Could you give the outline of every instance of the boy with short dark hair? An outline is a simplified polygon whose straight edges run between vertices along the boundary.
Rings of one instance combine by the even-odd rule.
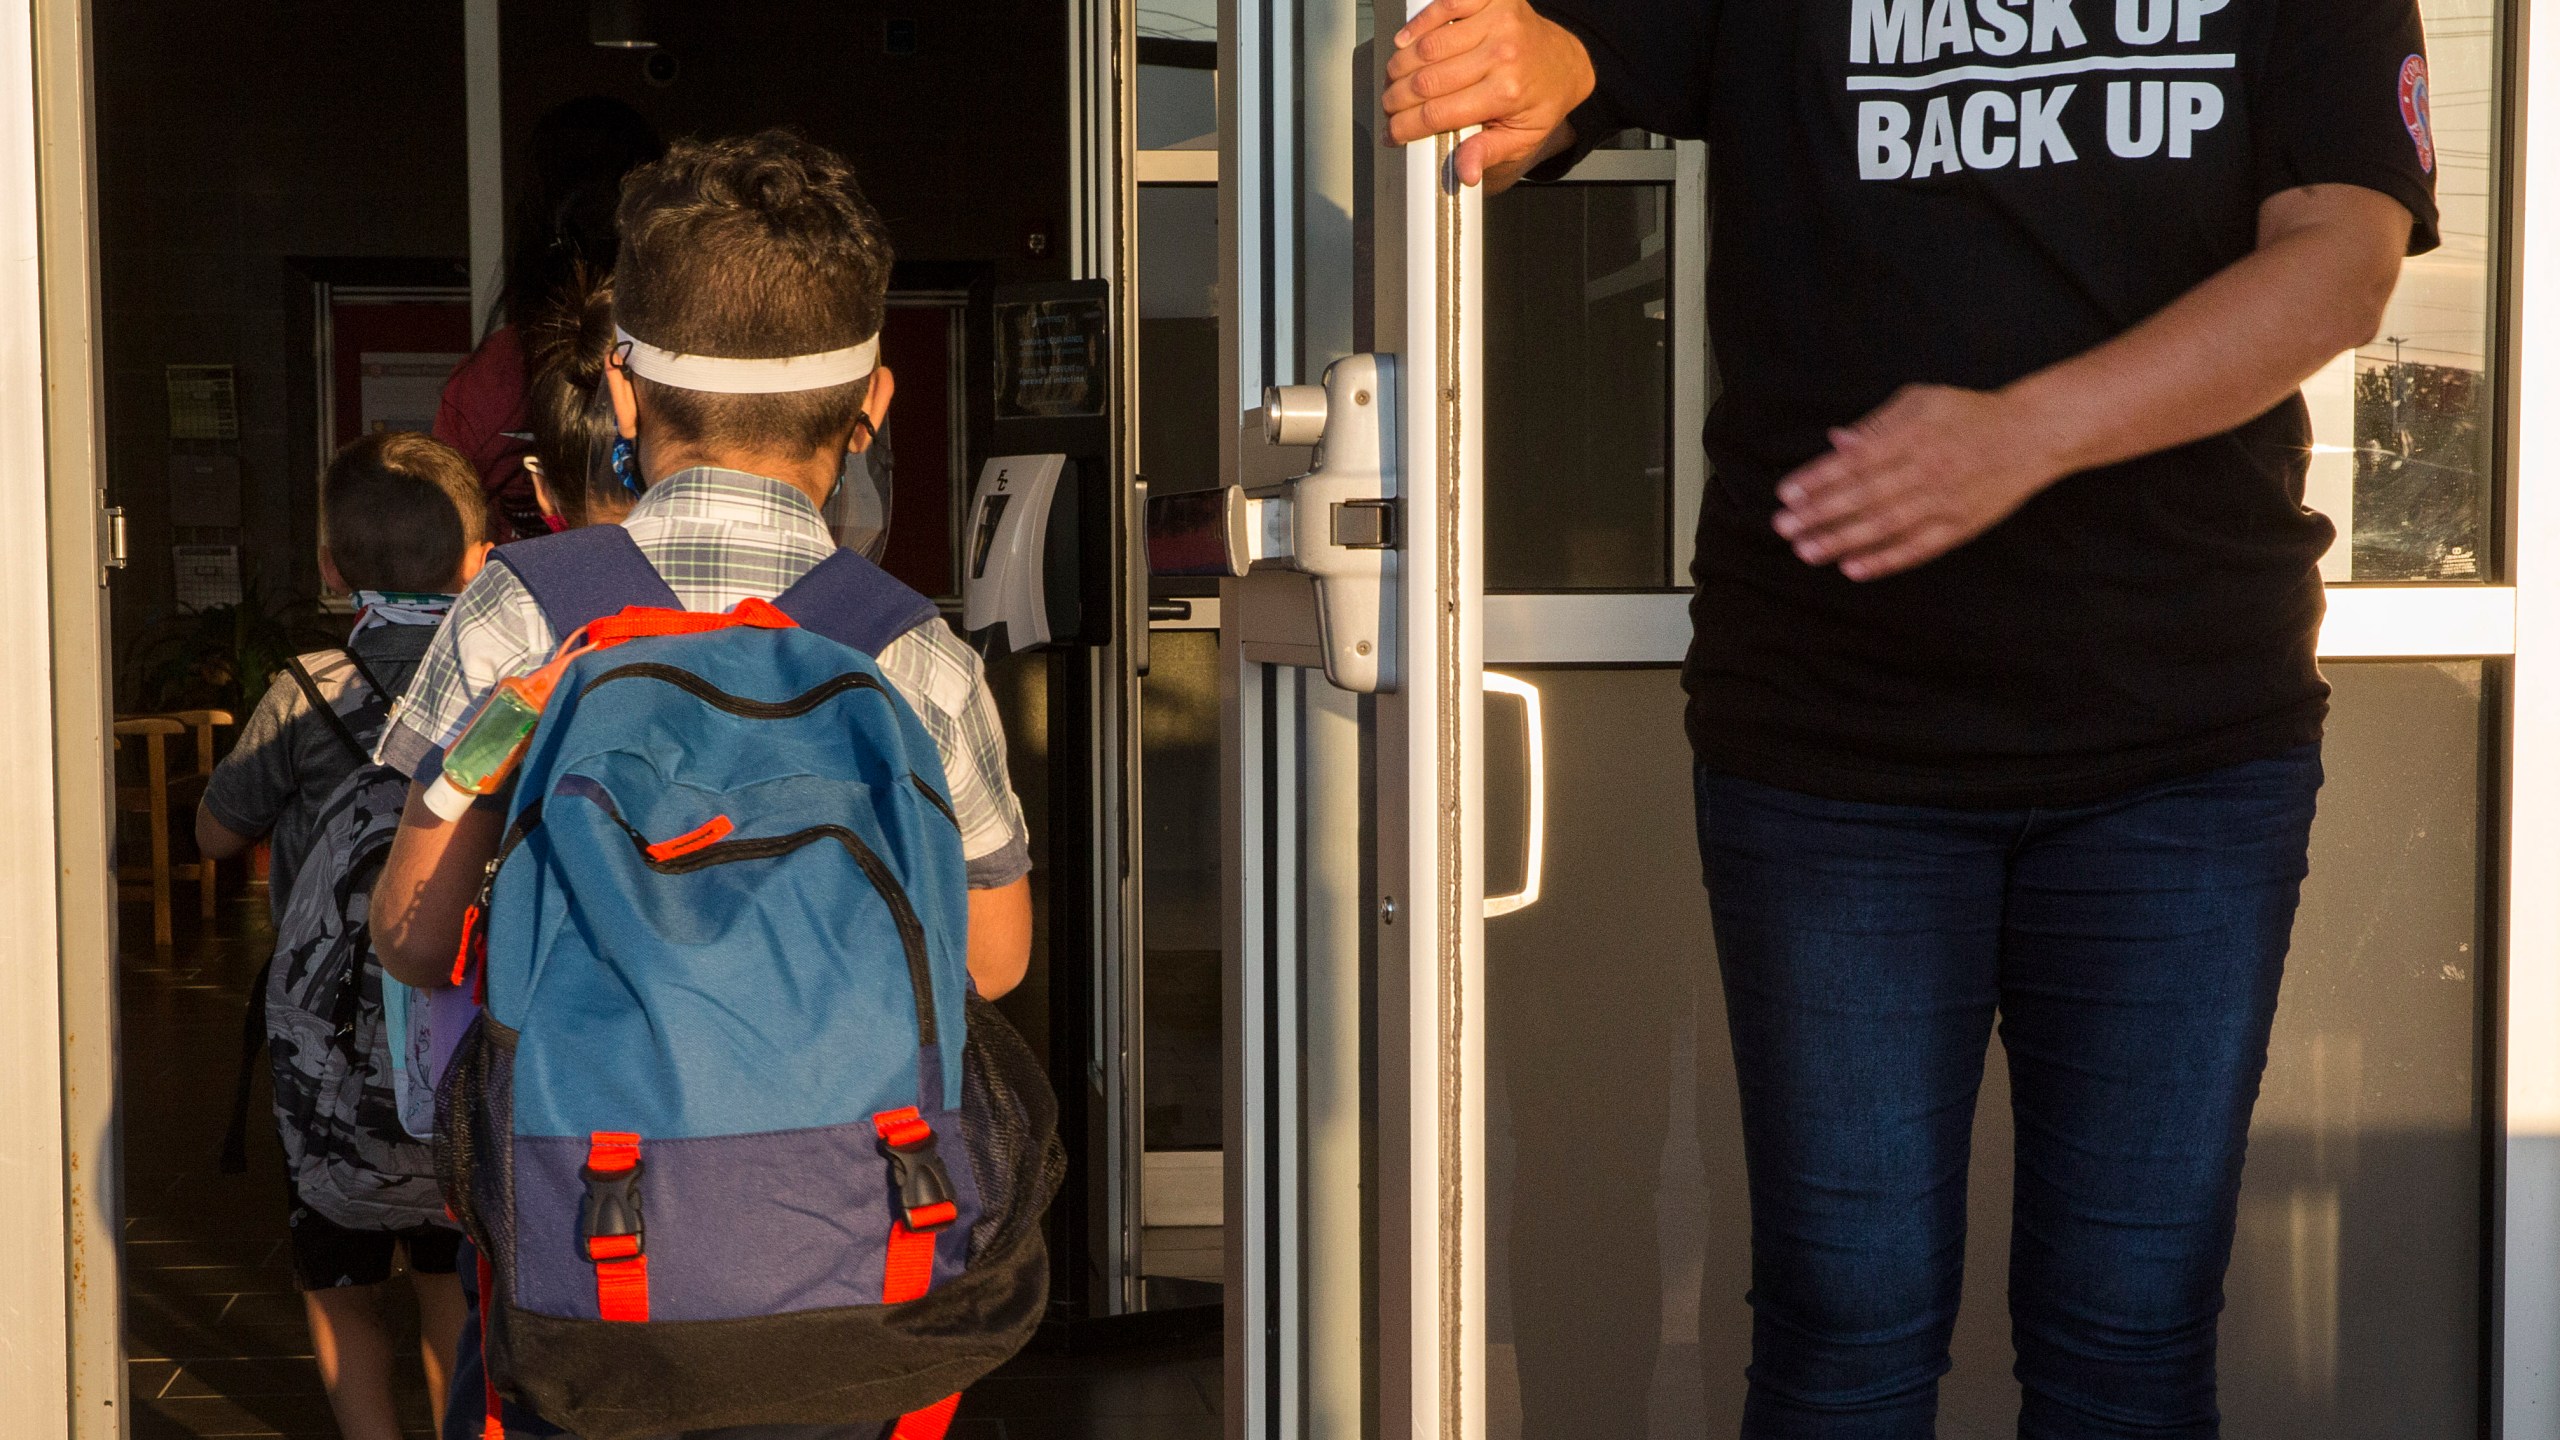
[[[410,680],[454,594],[472,581],[491,547],[485,535],[487,513],[475,475],[459,453],[418,433],[381,432],[354,441],[333,458],[322,480],[320,567],[329,590],[353,594],[359,615],[345,647],[298,655],[260,698],[231,754],[215,769],[195,819],[199,847],[212,860],[239,856],[263,837],[271,842],[269,894],[272,914],[283,918],[324,803],[362,763],[361,740],[379,734],[394,699]],[[404,1249],[419,1305],[425,1366],[439,1407],[461,1324],[462,1299],[454,1271],[458,1232],[435,1224],[394,1231],[346,1229],[296,1196],[289,1215],[294,1274],[304,1294],[318,1365],[342,1434],[350,1440],[397,1440],[400,1430],[392,1396],[392,1330],[380,1290]]]
[[[894,393],[892,372],[875,362],[892,253],[882,226],[839,156],[782,131],[741,139],[681,144],[625,181],[614,303],[618,350],[604,377],[642,492],[621,526],[687,611],[719,611],[782,594],[837,549],[821,513],[851,454],[869,447]],[[542,668],[561,643],[527,583],[505,563],[491,566],[461,598],[376,754],[413,777],[411,801],[373,900],[373,937],[391,975],[421,987],[449,986],[465,915],[498,844],[504,811],[484,801],[450,823],[436,819],[425,797],[449,748],[498,682]],[[939,622],[927,621],[889,641],[874,657],[881,674],[910,705],[940,754],[968,876],[967,966],[976,990],[992,999],[1020,983],[1030,952],[1027,831],[1007,777],[1002,733],[977,655]],[[808,1434],[868,1435],[883,1427],[827,1427]],[[480,1401],[457,1384],[457,1416]]]
[[[354,441],[333,458],[322,480],[319,561],[325,588],[354,598],[359,615],[347,647],[295,658],[334,711],[360,722],[363,707],[387,708],[411,679],[451,598],[478,573],[490,547],[477,479],[457,451],[415,432],[379,432]],[[270,898],[272,912],[281,917],[318,808],[358,763],[315,706],[312,693],[289,671],[276,676],[245,725],[236,748],[215,771],[195,821],[200,848],[215,860],[233,858],[261,839],[271,839]],[[388,693],[377,696],[364,684],[359,665],[383,683]]]

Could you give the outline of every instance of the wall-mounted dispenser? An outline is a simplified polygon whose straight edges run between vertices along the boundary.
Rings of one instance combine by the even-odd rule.
[[[1076,638],[1082,629],[1079,498],[1075,463],[1063,454],[994,456],[982,467],[967,520],[962,624],[990,658]]]
[[[962,580],[963,626],[989,657],[1051,645],[1108,643],[1112,629],[1111,518],[1110,294],[1103,281],[1072,281],[997,287],[985,299],[994,386],[991,431],[993,455],[983,462],[966,514]]]

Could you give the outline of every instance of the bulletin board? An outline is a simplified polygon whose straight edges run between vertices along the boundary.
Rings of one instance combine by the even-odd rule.
[[[293,367],[310,397],[308,410],[296,405],[293,423],[311,437],[313,460],[302,502],[306,519],[297,523],[297,560],[311,541],[319,535],[317,479],[337,450],[374,429],[431,430],[444,381],[473,346],[471,296],[459,265],[444,261],[359,260],[291,262],[309,284],[309,368]],[[305,594],[321,594],[315,569],[295,576]],[[345,609],[345,597],[323,597],[324,609]],[[450,273],[454,283],[435,283],[431,277]]]
[[[444,380],[473,347],[470,298],[467,288],[401,288],[328,285],[319,312],[322,448],[325,456],[364,434],[379,430],[431,430]]]

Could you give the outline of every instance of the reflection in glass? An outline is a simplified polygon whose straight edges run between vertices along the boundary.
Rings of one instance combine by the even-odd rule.
[[[1141,682],[1142,789],[1144,813],[1144,1034],[1145,1148],[1150,1151],[1220,1148],[1223,1134],[1221,1050],[1221,924],[1218,634],[1211,630],[1161,630],[1151,636],[1151,670]]]
[[[1218,204],[1215,186],[1148,185],[1138,191],[1136,248],[1138,261],[1140,470],[1155,495],[1214,486],[1218,482],[1217,351]]]
[[[1664,669],[1535,671],[1546,704],[1549,862],[1539,905],[1487,923],[1488,1434],[1498,1440],[1566,1434],[1671,1437],[1735,1434],[1749,1345],[1748,1236],[1735,1083],[1696,853],[1677,673]],[[2476,1434],[2481,1346],[2481,735],[2483,664],[2370,662],[2329,666],[2336,692],[2311,861],[2251,1141],[2220,1341],[2224,1434],[2256,1440],[2375,1440]],[[1976,1123],[1964,1297],[1939,1432],[1952,1437],[2014,1434],[2019,1401],[2004,1302],[2012,1170],[2005,1064],[1994,1041]],[[1518,799],[1488,793],[1487,856],[1507,850]],[[1509,766],[1489,778],[1489,793],[1519,782]],[[1591,1224],[1597,1196],[1616,1223]]]
[[[1217,134],[1216,99],[1217,19],[1215,0],[1143,0],[1135,14],[1138,51],[1136,113],[1138,149],[1216,149]]]
[[[2327,457],[2329,474],[2352,467],[2345,517],[2314,500],[2341,524],[2349,559],[2343,576],[2334,560],[2325,573],[2362,582],[2483,581],[2484,503],[2489,487],[2492,419],[2491,305],[2494,178],[2499,162],[2497,0],[2420,0],[2429,51],[2426,62],[2443,245],[2433,253],[2408,261],[2378,337],[2312,385],[2316,431],[2327,441],[2351,409],[2353,454]]]
[[[1671,223],[1669,187],[1657,185],[1562,185],[1516,188],[1485,205],[1486,584],[1493,590],[1646,589],[1671,586],[1668,402],[1672,343],[1667,315]]]

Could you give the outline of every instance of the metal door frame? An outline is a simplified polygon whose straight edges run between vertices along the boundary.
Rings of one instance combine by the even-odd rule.
[[[1309,969],[1357,964],[1369,987],[1374,1112],[1360,1199],[1371,1221],[1361,1257],[1362,1403],[1378,1436],[1480,1437],[1484,1423],[1481,667],[1481,194],[1450,183],[1450,139],[1372,156],[1370,348],[1397,356],[1406,404],[1401,440],[1403,572],[1397,599],[1401,688],[1359,701],[1357,774],[1309,761],[1306,689],[1321,687],[1302,583],[1263,573],[1222,586],[1228,984],[1228,1434],[1295,1438],[1329,1386],[1309,1385],[1308,1265],[1301,1234],[1308,1196],[1299,1058]],[[1311,218],[1298,207],[1311,166],[1299,150],[1306,74],[1296,0],[1222,0],[1220,19],[1222,473],[1234,484],[1264,465],[1248,429],[1264,386],[1307,381],[1333,356],[1301,354],[1297,248]],[[1306,896],[1359,897],[1361,955],[1307,951]],[[1363,836],[1309,832],[1305,819],[1356,783]],[[1353,76],[1353,104],[1369,104],[1382,46],[1370,46],[1371,76]]]

